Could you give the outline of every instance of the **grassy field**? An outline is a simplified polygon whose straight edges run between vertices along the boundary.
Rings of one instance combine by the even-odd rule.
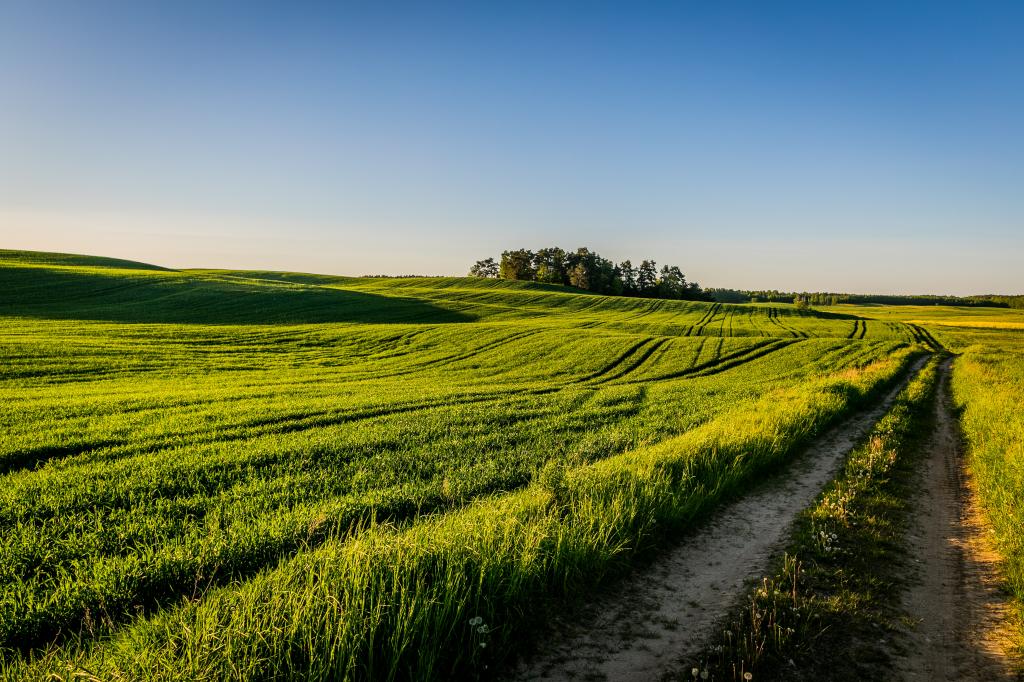
[[[782,467],[807,439],[893,383],[914,357],[942,345],[964,349],[955,382],[973,452],[993,514],[1009,556],[1022,557],[1005,497],[1024,486],[1022,470],[994,460],[1000,443],[1020,442],[1021,421],[1011,414],[994,435],[982,425],[991,370],[1006,376],[1006,396],[1022,388],[1022,355],[1003,350],[993,359],[987,335],[1012,338],[1013,328],[983,329],[984,313],[847,307],[817,313],[793,308],[605,297],[548,285],[459,278],[367,279],[271,272],[177,271],[110,259],[0,251],[0,425],[0,673],[5,679],[74,677],[83,670],[102,679],[416,679],[479,675],[501,662],[534,626],[727,498],[740,494],[764,473]]]

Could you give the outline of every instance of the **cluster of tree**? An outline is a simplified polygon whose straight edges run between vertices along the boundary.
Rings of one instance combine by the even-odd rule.
[[[751,297],[746,291],[724,288],[708,288],[703,291],[711,300],[721,303],[747,303],[751,301]]]
[[[500,263],[491,257],[477,262],[469,269],[472,276],[531,281],[571,286],[601,294],[691,300],[710,300],[696,282],[688,282],[678,266],[664,266],[659,270],[654,260],[644,260],[636,267],[628,260],[617,264],[586,248],[580,248],[573,252],[554,247],[534,251],[523,249],[502,252]]]
[[[983,295],[979,296],[972,296],[968,298],[974,302],[973,305],[984,305],[996,307],[1024,308],[1024,295]]]
[[[793,303],[800,307],[808,307],[812,305],[834,305],[841,302],[841,295],[828,293],[785,293],[777,291],[752,291],[718,288],[704,290],[715,302],[728,303],[788,302]]]
[[[361,278],[374,279],[406,279],[417,278],[421,279],[428,278],[437,278],[444,277],[444,275],[433,275],[411,274],[365,274],[360,276]]]
[[[1024,296],[1003,296],[991,295],[962,297],[930,295],[886,295],[852,294],[825,292],[783,292],[776,290],[755,290],[707,289],[706,293],[717,302],[740,303],[748,302],[793,303],[800,307],[836,305],[840,303],[857,304],[912,305],[934,305],[996,307],[1015,307],[1024,308]]]
[[[801,307],[816,306],[827,306],[850,302],[843,298],[848,295],[826,292],[781,292],[777,290],[762,290],[758,291],[744,291],[739,293],[746,294],[748,302],[784,302],[793,303]]]

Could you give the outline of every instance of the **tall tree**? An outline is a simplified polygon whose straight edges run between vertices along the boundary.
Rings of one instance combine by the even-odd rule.
[[[676,299],[684,298],[687,292],[687,286],[685,278],[683,274],[677,266],[666,266],[662,267],[658,285],[659,296],[663,298]]]
[[[568,275],[570,285],[583,289],[590,290],[592,282],[592,276],[594,268],[594,257],[596,256],[585,247],[580,247],[573,253],[566,256],[566,264]]]
[[[568,276],[565,265],[566,255],[565,251],[557,247],[538,249],[534,257],[534,266],[537,281],[555,284],[568,284]]]
[[[622,296],[624,292],[624,287],[622,277],[622,273],[620,267],[610,261],[607,261],[611,268],[611,278],[609,288],[605,293],[614,296]]]
[[[656,262],[652,260],[644,260],[638,269],[636,278],[637,282],[637,290],[640,295],[649,296],[656,294],[657,280],[657,275]]]
[[[578,288],[588,290],[590,289],[590,273],[585,262],[579,260],[569,273],[569,284]]]
[[[484,278],[496,278],[499,273],[499,267],[493,258],[488,258],[478,261],[469,269],[469,275]]]
[[[478,261],[470,269],[470,275],[570,285],[582,289],[606,295],[636,295],[665,298],[701,300],[713,300],[711,293],[704,293],[698,284],[687,281],[679,266],[663,266],[659,274],[655,260],[645,260],[636,268],[629,259],[617,264],[584,247],[569,252],[557,247],[546,247],[535,252],[525,249],[503,251],[499,265],[490,258]]]
[[[533,268],[534,256],[533,252],[525,249],[510,251],[503,251],[500,267],[500,277],[504,279],[515,280],[533,280],[535,277],[535,271]]]
[[[635,295],[637,291],[636,272],[630,260],[626,260],[618,265],[622,284],[622,293],[628,296]]]

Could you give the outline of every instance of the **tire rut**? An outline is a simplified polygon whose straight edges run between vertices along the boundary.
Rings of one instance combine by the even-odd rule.
[[[620,368],[611,373],[607,373],[592,382],[595,384],[601,384],[615,380],[623,377],[634,372],[647,362],[647,361],[653,354],[667,343],[669,339],[660,339],[646,346],[636,359],[620,364]]]
[[[744,497],[719,507],[700,528],[660,555],[651,565],[637,570],[591,602],[573,623],[556,622],[537,653],[506,676],[510,680],[561,680],[570,679],[640,681],[656,679],[679,660],[700,649],[745,593],[745,584],[763,574],[787,537],[794,517],[810,504],[839,470],[845,458],[891,406],[897,394],[922,367],[927,358],[916,361],[905,377],[871,408],[855,414],[817,438],[789,466]]]
[[[750,347],[739,350],[693,366],[680,371],[648,378],[643,381],[662,381],[683,378],[695,378],[719,373],[757,359],[797,342],[796,340],[773,340],[754,344]]]
[[[935,404],[935,429],[928,443],[922,475],[922,490],[915,501],[914,524],[908,537],[909,555],[918,568],[916,580],[904,594],[903,605],[916,627],[906,633],[906,652],[898,658],[897,671],[901,679],[909,681],[997,680],[1021,680],[1024,676],[1014,674],[1007,652],[1009,637],[1003,630],[1009,621],[1006,597],[1001,593],[997,556],[990,546],[989,534],[976,506],[970,479],[965,473],[958,423],[949,406],[949,375],[951,360],[942,364]]]

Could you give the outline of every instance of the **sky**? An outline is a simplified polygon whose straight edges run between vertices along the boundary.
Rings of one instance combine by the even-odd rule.
[[[674,264],[705,287],[882,293],[1024,293],[1024,2],[573,2],[456,3],[66,2],[6,0],[0,4],[0,247],[124,257],[168,266],[292,270],[339,274],[464,274],[474,261],[508,249],[587,246],[612,259]]]

